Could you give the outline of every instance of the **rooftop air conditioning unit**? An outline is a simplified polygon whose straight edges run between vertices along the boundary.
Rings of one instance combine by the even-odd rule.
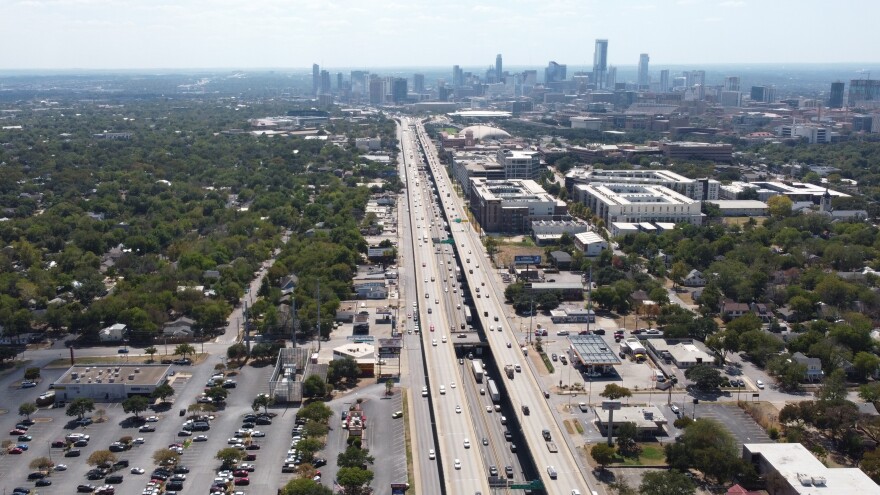
[[[115,381],[115,379],[113,378],[109,378],[108,381],[108,383],[114,383]]]
[[[812,480],[813,485],[818,486],[826,486],[826,482],[827,482],[826,478],[822,476],[814,476],[813,475]]]
[[[128,377],[129,380],[134,380],[134,374],[129,374]]]
[[[140,373],[140,369],[139,368],[135,368],[134,372],[136,373]]]

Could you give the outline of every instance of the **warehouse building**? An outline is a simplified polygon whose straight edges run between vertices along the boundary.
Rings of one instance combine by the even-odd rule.
[[[578,167],[570,170],[565,177],[566,188],[571,193],[575,184],[615,184],[613,183],[640,185],[659,185],[695,200],[714,200],[719,198],[721,183],[716,180],[707,178],[691,179],[667,170],[642,169],[634,170],[609,170],[597,169],[591,170],[587,168]]]
[[[106,365],[73,365],[57,380],[52,384],[57,400],[67,401],[79,398],[88,398],[97,401],[120,401],[135,395],[148,396],[158,387],[165,383],[171,372],[171,365],[117,364]]]
[[[579,184],[574,186],[573,191],[574,198],[588,207],[608,225],[618,222],[644,223],[657,222],[683,223],[697,225],[702,223],[701,203],[665,187],[657,185],[605,183],[601,184]]]

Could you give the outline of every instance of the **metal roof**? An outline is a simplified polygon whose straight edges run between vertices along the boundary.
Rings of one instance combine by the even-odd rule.
[[[601,337],[601,336],[600,335],[582,335],[570,336],[569,340],[571,347],[583,363],[589,365],[619,365],[621,362],[617,355],[609,344]]]

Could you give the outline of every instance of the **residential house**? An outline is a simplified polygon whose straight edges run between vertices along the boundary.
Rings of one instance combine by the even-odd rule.
[[[725,318],[736,318],[744,315],[750,311],[749,305],[745,303],[739,303],[729,300],[725,300],[722,304],[721,311],[721,315]]]
[[[763,323],[770,323],[773,319],[773,315],[766,303],[753,303],[750,305],[753,313],[759,317]]]
[[[170,337],[191,337],[195,334],[193,328],[195,321],[187,317],[182,317],[170,322],[166,322],[163,327],[163,335]]]
[[[380,282],[382,283],[368,282],[361,283],[354,286],[354,290],[359,299],[384,299],[388,297],[388,289],[384,284],[384,280]]]
[[[118,323],[102,329],[99,333],[99,338],[101,342],[116,342],[124,340],[127,332],[127,325],[120,323]]]
[[[693,269],[688,274],[683,280],[683,285],[689,287],[702,287],[706,285],[706,281],[702,274],[699,270]]]
[[[286,294],[292,292],[298,282],[298,276],[291,274],[290,276],[285,277],[280,281],[279,288],[282,290],[282,294]]]
[[[648,294],[643,290],[637,290],[630,294],[629,298],[632,305],[633,309],[635,309],[643,305],[645,301],[649,300]]]
[[[213,279],[215,280],[220,278],[220,272],[217,270],[205,270],[202,275],[204,279]]]
[[[824,374],[822,370],[821,360],[817,358],[806,357],[803,353],[798,352],[792,355],[792,360],[802,365],[806,366],[805,379],[811,382],[819,381],[823,378]]]

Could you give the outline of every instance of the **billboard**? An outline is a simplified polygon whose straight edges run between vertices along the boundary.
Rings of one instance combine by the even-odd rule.
[[[541,262],[541,255],[532,255],[528,256],[522,255],[524,256],[514,256],[514,263],[517,265],[539,265]]]

